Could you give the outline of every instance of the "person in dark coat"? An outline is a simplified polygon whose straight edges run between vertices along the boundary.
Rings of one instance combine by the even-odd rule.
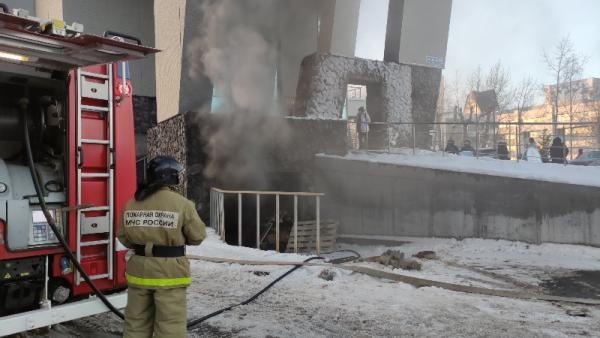
[[[554,163],[561,163],[566,164],[567,162],[566,157],[569,153],[569,149],[563,143],[560,137],[555,137],[550,148],[550,152],[551,162]]]
[[[507,143],[504,141],[499,141],[498,145],[497,146],[497,158],[501,160],[510,160],[509,152],[507,147]]]
[[[469,156],[475,156],[475,150],[471,145],[471,141],[467,139],[468,140],[465,140],[461,149],[460,150],[461,153],[466,152],[471,152],[472,155]]]
[[[445,152],[454,154],[458,154],[459,152],[459,148],[455,145],[455,141],[453,139],[449,139],[447,142],[446,149],[445,147]]]

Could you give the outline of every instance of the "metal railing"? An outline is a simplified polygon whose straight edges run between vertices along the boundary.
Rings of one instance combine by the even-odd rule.
[[[600,149],[600,122],[559,122],[555,124],[548,122],[443,122],[430,123],[410,122],[370,122],[369,143],[367,149],[390,152],[397,148],[410,148],[414,154],[419,150],[437,151],[444,152],[448,140],[453,139],[459,148],[465,140],[470,140],[473,148],[475,157],[486,156],[497,151],[497,146],[500,141],[506,142],[510,158],[520,160],[528,138],[533,136],[539,149],[547,150],[553,138],[560,137],[564,145],[570,149],[569,158],[573,158],[577,153],[576,149]],[[358,137],[354,137],[356,132],[355,122],[349,120],[348,133],[349,142],[353,148],[358,149]],[[555,125],[558,131],[557,135],[551,135]]]
[[[210,192],[210,225],[218,234],[223,241],[226,241],[226,217],[225,199],[227,195],[237,196],[237,242],[238,246],[242,246],[242,237],[244,224],[243,219],[243,209],[242,205],[244,196],[255,196],[256,214],[255,224],[252,225],[256,227],[256,248],[259,249],[264,238],[261,238],[261,197],[266,196],[273,196],[275,200],[275,250],[280,253],[280,196],[289,196],[293,197],[293,223],[294,253],[298,253],[298,205],[299,197],[315,198],[316,246],[316,254],[320,254],[320,224],[321,220],[320,215],[320,203],[323,193],[301,192],[263,191],[244,191],[224,190],[216,188],[212,188]]]

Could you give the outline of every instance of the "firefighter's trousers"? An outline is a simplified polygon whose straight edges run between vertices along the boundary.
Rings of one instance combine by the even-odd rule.
[[[144,289],[130,286],[128,289],[128,295],[127,306],[125,310],[124,338],[151,338],[149,337],[162,338],[167,337],[172,338],[187,337],[187,332],[186,325],[187,321],[186,298],[186,287],[182,287],[169,289]]]

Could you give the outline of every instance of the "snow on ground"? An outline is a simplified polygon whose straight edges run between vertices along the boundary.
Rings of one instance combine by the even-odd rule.
[[[324,266],[308,266],[297,270],[251,303],[210,319],[192,333],[191,337],[379,337],[401,336],[436,337],[440,336],[467,337],[600,337],[600,307],[512,299],[454,292],[430,287],[421,288],[333,268],[335,276],[332,282],[317,278]],[[502,279],[495,280],[487,275],[479,275],[472,268],[493,268],[495,272],[511,276],[516,270],[527,282],[538,283],[539,277],[526,277],[529,270],[537,272],[559,269],[577,269],[600,270],[600,249],[581,246],[548,244],[536,245],[515,242],[473,239],[464,240],[415,238],[395,238],[407,242],[398,246],[340,244],[340,248],[358,250],[363,256],[378,255],[390,248],[400,250],[409,256],[421,250],[434,250],[440,260],[424,261],[423,270],[419,272],[393,271],[419,277],[493,287],[515,288]],[[255,266],[192,261],[193,283],[188,290],[188,318],[198,318],[216,310],[247,299],[290,268],[286,266]],[[255,260],[284,261],[302,261],[306,256],[259,251],[254,249],[229,246],[221,242],[213,231],[209,230],[207,240],[199,247],[190,247],[187,253],[204,256]],[[112,331],[120,325],[110,314],[68,323],[68,327],[90,328],[91,323],[102,323]],[[572,309],[584,309],[589,314],[585,317],[570,316],[565,312]],[[97,335],[84,335],[88,337],[109,337],[100,331]],[[382,269],[377,263],[363,263]],[[444,260],[458,265],[445,266]]]
[[[486,271],[505,275],[522,283],[537,285],[555,271],[568,270],[600,270],[600,248],[574,245],[546,243],[539,245],[504,240],[472,239],[458,240],[454,239],[377,236],[353,236],[349,235],[343,237],[349,239],[396,241],[403,244],[397,246],[340,244],[339,249],[351,249],[357,251],[364,257],[379,255],[387,249],[401,250],[407,256],[411,256],[420,251],[435,251],[440,260],[423,261],[423,271],[416,272],[410,271],[402,271],[403,274],[445,282],[481,286],[486,286],[471,280],[467,277],[481,278],[481,274],[473,273],[473,269]],[[472,268],[468,270],[457,268],[456,265]],[[451,267],[447,263],[454,263]]]
[[[400,149],[390,153],[364,152],[351,152],[344,156],[319,154],[318,157],[327,158],[334,158],[377,163],[393,164],[425,168],[455,171],[467,173],[479,174],[536,180],[600,187],[600,167],[567,165],[547,163],[536,163],[524,161],[510,161],[487,158],[480,158],[460,156],[446,153],[418,150],[414,155],[410,149]]]
[[[257,250],[252,248],[232,246],[226,244],[221,241],[212,229],[207,229],[208,237],[200,246],[188,246],[185,252],[189,255],[193,255],[211,257],[216,257],[234,259],[256,260],[267,261],[284,261],[297,262],[306,259],[306,257],[301,255],[293,254],[278,253],[275,251],[269,251]]]
[[[335,269],[336,277],[330,282],[317,278],[323,267],[306,267],[296,271],[262,296],[255,302],[209,320],[208,324],[224,333],[236,336],[262,337],[267,336],[285,337],[413,336],[594,336],[600,332],[600,308],[590,308],[590,317],[573,317],[566,315],[565,309],[551,303],[464,294],[433,288],[420,288]],[[408,255],[424,250],[434,250],[439,256],[463,264],[487,265],[488,260],[497,266],[517,264],[524,267],[529,265],[541,268],[600,269],[600,249],[577,246],[550,245],[530,246],[526,244],[503,241],[477,240],[415,239],[401,238],[416,241],[395,247]],[[193,269],[196,282],[189,290],[189,312],[201,316],[221,307],[244,300],[286,271],[288,267],[256,266],[194,262]],[[294,255],[265,253],[253,249],[226,247],[221,243],[215,243],[213,234],[206,246],[200,246],[195,253],[200,255],[215,256],[211,248],[222,254],[225,250],[242,251],[245,259],[256,259],[266,255],[270,259],[288,259]],[[459,280],[456,275],[471,273],[454,267],[434,266],[425,261],[423,271],[409,273],[423,278]],[[340,248],[357,249],[363,256],[378,255],[391,247],[379,246],[340,245]],[[255,275],[255,271],[270,272],[267,276]],[[408,275],[407,271],[394,271]],[[488,276],[478,276],[484,281]],[[193,336],[203,336],[200,332]]]

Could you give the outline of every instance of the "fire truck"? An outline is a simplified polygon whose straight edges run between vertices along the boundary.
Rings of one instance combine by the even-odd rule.
[[[120,209],[135,190],[135,151],[132,96],[128,61],[143,58],[158,51],[145,46],[135,37],[108,31],[102,36],[85,34],[81,24],[35,18],[22,9],[11,9],[0,3],[0,336],[21,332],[107,311],[106,307],[86,279],[90,280],[114,307],[123,308],[126,302],[125,257],[127,251],[115,237]],[[83,271],[74,268],[78,264]]]

